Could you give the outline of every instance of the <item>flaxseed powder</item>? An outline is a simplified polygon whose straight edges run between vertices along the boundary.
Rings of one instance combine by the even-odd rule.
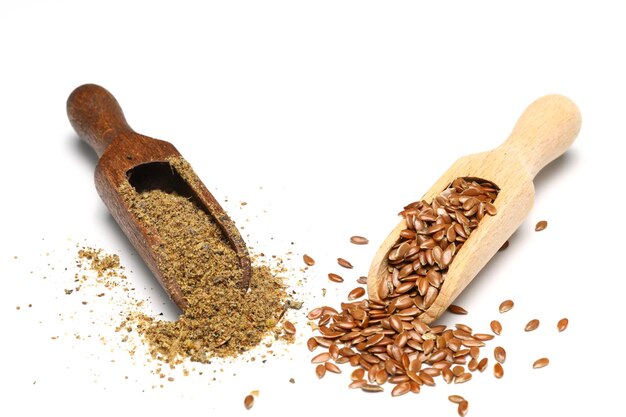
[[[159,256],[159,266],[166,276],[180,286],[188,306],[175,322],[160,320],[142,315],[137,328],[149,345],[152,355],[171,364],[180,362],[186,358],[200,362],[209,362],[212,356],[227,357],[235,356],[258,345],[275,327],[285,308],[287,295],[282,280],[272,275],[268,267],[253,266],[249,290],[244,292],[238,286],[243,273],[236,254],[213,219],[191,199],[170,190],[152,189],[137,191],[129,182],[125,182],[119,190],[131,211],[149,232],[158,236],[162,244],[152,248]],[[169,161],[171,167],[191,186],[198,179],[183,158],[175,158]]]

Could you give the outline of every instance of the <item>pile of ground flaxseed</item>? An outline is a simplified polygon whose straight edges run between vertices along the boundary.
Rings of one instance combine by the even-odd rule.
[[[294,337],[291,323],[284,321],[278,325],[288,308],[298,308],[299,304],[287,295],[285,281],[267,266],[253,266],[249,289],[245,291],[238,285],[243,274],[238,257],[213,219],[192,200],[173,191],[156,189],[138,191],[126,181],[119,190],[131,211],[150,234],[156,235],[161,244],[152,248],[160,259],[159,267],[169,279],[175,281],[180,288],[188,305],[177,320],[169,321],[146,314],[139,308],[131,308],[118,329],[136,329],[154,358],[170,365],[180,364],[186,360],[205,363],[216,357],[234,357],[257,346],[270,335],[291,342]],[[96,272],[98,285],[116,286],[126,279],[117,255],[107,255],[99,249],[80,248],[77,258],[77,267],[83,271],[90,270]],[[172,167],[191,185],[197,178],[185,160],[178,158],[170,161]],[[86,274],[76,274],[79,281],[89,279]],[[65,292],[71,294],[71,289]]]
[[[199,362],[208,362],[213,356],[226,357],[235,356],[258,345],[266,335],[275,330],[279,320],[287,307],[294,305],[287,302],[287,293],[282,279],[273,275],[268,267],[253,266],[249,290],[243,291],[239,286],[243,273],[238,257],[227,241],[223,232],[213,219],[192,200],[173,191],[154,189],[139,192],[128,183],[124,183],[120,191],[131,211],[150,233],[157,235],[162,243],[152,248],[160,259],[159,266],[166,276],[177,283],[188,305],[176,321],[170,322],[143,315],[139,317],[138,330],[143,336],[154,356],[168,363],[177,363],[187,358]],[[181,157],[170,160],[171,167],[191,185],[198,181],[190,166]]]

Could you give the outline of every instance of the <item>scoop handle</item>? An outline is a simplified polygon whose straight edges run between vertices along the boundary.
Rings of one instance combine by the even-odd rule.
[[[70,95],[67,101],[67,112],[70,123],[81,139],[88,143],[100,157],[115,138],[126,133],[133,133],[124,116],[122,109],[113,95],[103,87],[93,84],[85,84],[76,88]]]
[[[554,94],[541,97],[528,106],[517,122],[507,140],[499,147],[498,151],[513,155],[520,159],[532,179],[546,165],[564,153],[571,145],[577,136],[581,126],[581,114],[575,103],[566,97]]]

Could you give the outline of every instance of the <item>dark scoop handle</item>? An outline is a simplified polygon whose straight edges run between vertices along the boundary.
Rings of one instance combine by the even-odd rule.
[[[70,123],[81,139],[88,143],[100,157],[115,138],[126,133],[133,133],[124,116],[122,109],[113,95],[103,87],[93,84],[85,84],[76,88],[70,95],[67,101],[67,112]]]

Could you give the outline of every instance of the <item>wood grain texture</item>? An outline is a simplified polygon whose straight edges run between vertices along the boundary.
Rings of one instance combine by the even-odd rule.
[[[165,275],[159,266],[164,261],[154,249],[162,243],[158,235],[147,230],[132,213],[119,191],[120,187],[127,179],[134,168],[153,163],[167,163],[172,158],[181,158],[180,154],[173,145],[168,142],[151,138],[134,132],[127,123],[118,102],[105,88],[92,84],[87,84],[79,87],[72,92],[67,101],[67,111],[70,122],[78,135],[94,149],[100,157],[95,173],[95,184],[99,194],[112,215],[147,265],[174,302],[183,310],[187,307],[187,303],[176,281]],[[201,181],[193,173],[184,179],[191,190],[195,201],[213,218],[223,231],[233,249],[237,254],[244,272],[240,287],[247,290],[251,275],[251,266],[246,244],[232,221]]]
[[[426,193],[421,199],[430,202],[458,177],[474,177],[492,182],[501,189],[494,203],[498,213],[494,216],[485,216],[458,253],[450,266],[439,294],[434,303],[420,318],[427,323],[436,320],[456,298],[522,223],[531,209],[534,199],[533,178],[543,167],[566,151],[573,142],[580,130],[581,116],[577,106],[568,98],[558,95],[549,95],[538,99],[525,110],[507,140],[494,150],[463,157],[456,161]],[[387,253],[398,240],[400,231],[407,227],[403,219],[392,231],[381,245],[374,257],[368,275],[368,293],[371,299],[379,299],[378,288],[387,271]]]

